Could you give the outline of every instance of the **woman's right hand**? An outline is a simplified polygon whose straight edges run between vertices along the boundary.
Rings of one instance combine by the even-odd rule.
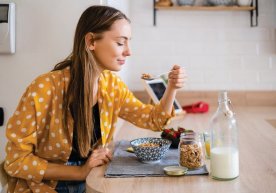
[[[111,161],[112,157],[112,152],[107,148],[100,147],[98,148],[93,150],[92,154],[90,156],[86,162],[82,167],[81,165],[82,174],[84,175],[84,179],[85,179],[91,170],[92,168],[100,166],[106,164]]]

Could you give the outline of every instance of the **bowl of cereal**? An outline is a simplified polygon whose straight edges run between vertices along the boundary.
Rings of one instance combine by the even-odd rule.
[[[167,139],[148,137],[146,138],[140,138],[132,140],[130,143],[133,149],[136,156],[139,160],[140,161],[144,163],[158,163],[164,156],[168,150],[171,144],[171,141]]]

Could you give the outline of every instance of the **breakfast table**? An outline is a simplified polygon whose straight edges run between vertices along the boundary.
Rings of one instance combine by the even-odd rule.
[[[172,177],[168,176],[158,177],[138,177],[116,178],[106,178],[104,175],[108,166],[106,165],[92,169],[86,180],[86,188],[87,193],[153,193],[180,193],[178,192],[198,193],[202,192],[207,193],[226,193],[230,192],[245,193],[276,193],[276,125],[271,124],[276,118],[276,107],[250,107],[236,107],[235,110],[238,123],[239,133],[239,163],[240,173],[238,178],[228,181],[221,181],[212,179],[211,175],[199,175]],[[179,126],[199,132],[203,132],[207,128],[211,117],[216,108],[210,108],[209,113],[199,114],[192,114],[180,115],[172,119],[167,128],[176,128]],[[160,132],[155,132],[148,130],[139,128],[125,121],[124,121],[114,135],[114,141],[131,140],[142,137],[160,137]],[[206,165],[210,173],[210,160],[206,160]]]

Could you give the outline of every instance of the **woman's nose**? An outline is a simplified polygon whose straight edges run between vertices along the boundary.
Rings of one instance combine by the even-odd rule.
[[[128,46],[126,46],[126,47],[123,54],[125,55],[123,56],[130,56],[132,54],[131,51],[130,47]]]

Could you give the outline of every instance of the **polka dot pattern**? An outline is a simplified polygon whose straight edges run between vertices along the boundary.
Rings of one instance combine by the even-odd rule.
[[[44,184],[42,180],[46,170],[48,161],[42,158],[42,157],[59,162],[65,163],[69,158],[72,148],[71,143],[73,135],[73,120],[69,117],[68,124],[69,134],[64,129],[62,123],[63,121],[62,110],[64,94],[68,86],[70,78],[70,69],[67,68],[61,71],[54,71],[40,76],[32,82],[26,90],[14,114],[8,121],[6,132],[8,139],[6,150],[7,155],[5,165],[5,169],[11,177],[9,181],[9,187],[16,188],[14,192],[53,192],[56,182],[56,180],[48,184]],[[103,145],[112,139],[118,117],[124,118],[138,126],[154,130],[160,130],[171,116],[163,112],[159,104],[155,106],[149,105],[145,105],[135,98],[132,93],[118,76],[109,71],[104,71],[100,76],[98,92],[98,99],[100,114],[100,120],[102,139]]]
[[[102,74],[100,80],[98,101],[100,106],[101,118],[102,142],[105,143],[111,139],[112,135],[108,135],[113,132],[116,127],[116,124],[113,124],[117,121],[117,117],[125,119],[140,127],[157,131],[162,129],[163,127],[172,116],[174,116],[174,112],[170,115],[163,113],[160,104],[154,106],[150,105],[146,105],[140,102],[127,87],[120,78],[113,73],[107,72]],[[160,119],[162,121],[157,121]]]

